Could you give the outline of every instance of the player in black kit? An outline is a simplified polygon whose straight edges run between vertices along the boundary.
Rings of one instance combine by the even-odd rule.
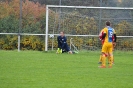
[[[60,34],[61,35],[57,37],[58,44],[58,48],[57,53],[62,53],[67,52],[71,54],[72,54],[72,52],[69,47],[67,43],[67,39],[64,34],[65,33],[61,31]]]

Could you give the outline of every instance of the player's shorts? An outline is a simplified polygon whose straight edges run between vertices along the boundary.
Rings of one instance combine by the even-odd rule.
[[[113,44],[111,43],[104,43],[102,47],[102,52],[104,53],[108,53],[106,52],[111,53],[112,53],[113,49]]]

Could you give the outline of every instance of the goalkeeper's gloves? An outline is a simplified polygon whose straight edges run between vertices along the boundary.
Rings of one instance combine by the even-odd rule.
[[[62,49],[58,48],[57,50],[58,51],[56,52],[61,54],[62,53]]]

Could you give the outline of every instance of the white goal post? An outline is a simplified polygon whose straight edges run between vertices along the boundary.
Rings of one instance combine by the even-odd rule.
[[[105,9],[110,10],[133,10],[133,8],[123,7],[98,7],[84,6],[69,6],[55,5],[46,5],[46,26],[45,33],[46,31],[45,36],[45,51],[48,51],[48,38],[49,32],[48,34],[49,28],[48,30],[49,26],[48,28],[49,23],[48,25],[49,21],[49,12],[50,8],[67,8],[80,9],[97,9],[102,10],[100,9],[105,10]],[[95,36],[95,37],[99,35],[74,35],[66,34],[66,36],[85,36],[83,37],[88,36]],[[120,37],[133,37],[133,36],[117,36]],[[59,34],[55,34],[53,35],[57,35]]]

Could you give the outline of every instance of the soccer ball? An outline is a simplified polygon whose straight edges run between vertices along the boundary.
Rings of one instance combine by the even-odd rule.
[[[50,38],[54,38],[54,35],[50,34],[52,35],[49,35]]]

